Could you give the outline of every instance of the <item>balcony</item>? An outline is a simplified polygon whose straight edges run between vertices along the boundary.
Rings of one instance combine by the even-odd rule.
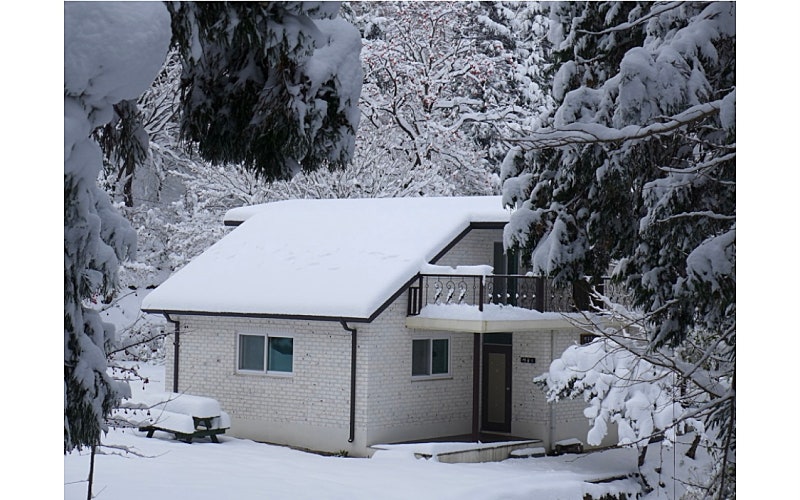
[[[563,286],[556,286],[551,279],[539,276],[513,275],[420,274],[417,281],[409,287],[406,325],[411,328],[475,332],[498,332],[561,327],[568,325],[568,315],[592,310],[592,301],[589,284],[584,280]],[[601,293],[608,280],[604,281],[598,288]]]

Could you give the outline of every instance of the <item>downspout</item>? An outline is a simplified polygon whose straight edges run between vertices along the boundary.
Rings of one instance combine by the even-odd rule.
[[[171,318],[168,313],[162,313],[168,322],[174,324],[174,339],[173,343],[174,347],[173,388],[172,392],[178,393],[179,369],[180,334],[180,322]]]
[[[548,439],[550,451],[554,449],[553,441],[555,433],[555,410],[553,401],[548,403],[549,409],[549,434]],[[550,330],[550,363],[552,363],[554,359],[555,354],[554,339],[554,330]]]
[[[350,422],[348,443],[353,443],[355,435],[355,410],[356,388],[356,369],[357,347],[357,328],[348,328],[346,320],[339,321],[343,328],[351,333],[351,373],[350,396]]]

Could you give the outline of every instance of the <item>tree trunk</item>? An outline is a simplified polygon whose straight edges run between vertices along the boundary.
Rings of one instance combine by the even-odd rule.
[[[685,454],[688,458],[695,459],[696,457],[696,451],[701,439],[699,434],[697,434],[694,438],[694,439],[690,447]]]
[[[92,500],[93,475],[94,469],[94,463],[96,451],[96,446],[94,443],[91,447],[90,460],[90,465],[88,479],[87,496],[87,500]]]
[[[645,460],[648,447],[648,445],[645,445],[641,450],[638,457],[638,466],[641,467],[644,465]]]

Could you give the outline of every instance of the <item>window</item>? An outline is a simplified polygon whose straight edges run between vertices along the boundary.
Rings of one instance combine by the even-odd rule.
[[[580,334],[580,345],[583,345],[591,343],[595,338],[598,338],[598,336],[594,334],[582,333],[584,334]]]
[[[449,339],[445,338],[437,339],[416,339],[412,341],[412,377],[422,376],[445,375],[449,374]]]
[[[275,337],[264,335],[240,334],[238,348],[238,370],[253,372],[266,372],[293,373],[293,337]]]

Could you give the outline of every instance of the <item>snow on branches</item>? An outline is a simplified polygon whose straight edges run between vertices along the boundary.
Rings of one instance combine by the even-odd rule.
[[[592,345],[571,347],[551,368],[548,388],[553,396],[588,396],[587,415],[594,423],[588,440],[596,443],[611,422],[617,425],[621,443],[641,442],[649,436],[667,436],[684,425],[701,431],[722,467],[709,480],[709,490],[721,496],[730,494],[735,467],[736,211],[735,44],[736,5],[732,2],[555,2],[550,8],[551,78],[549,86],[557,105],[539,130],[507,138],[514,147],[503,164],[504,202],[517,208],[505,230],[505,246],[523,248],[535,272],[543,272],[561,281],[610,274],[615,282],[631,291],[634,315],[624,320],[636,326],[635,334],[623,334],[590,324],[587,329],[603,337]]]
[[[343,166],[351,159],[359,118],[358,101],[362,80],[359,57],[360,35],[352,25],[337,17],[339,2],[267,2],[199,3],[167,3],[171,13],[174,38],[179,48],[183,67],[181,82],[184,137],[195,142],[202,157],[213,164],[242,164],[268,179],[289,178],[301,169],[313,170],[322,166]]]
[[[502,148],[498,140],[510,130],[529,130],[546,98],[533,80],[538,71],[539,42],[544,36],[544,19],[538,14],[538,4],[455,4],[444,2],[409,3],[389,2],[378,4],[352,4],[354,22],[360,26],[364,37],[362,54],[365,76],[361,105],[364,118],[359,133],[358,148],[378,144],[388,161],[408,163],[414,177],[432,169],[451,182],[456,194],[487,194],[497,191],[496,172]]]
[[[64,178],[65,186],[64,209],[65,310],[64,333],[64,451],[97,444],[105,427],[104,419],[120,396],[125,394],[127,387],[114,382],[106,372],[106,353],[114,339],[114,327],[102,322],[98,312],[86,306],[86,302],[96,294],[108,294],[114,289],[119,261],[135,251],[135,235],[127,221],[114,210],[106,193],[97,186],[98,175],[103,166],[101,149],[90,135],[94,129],[110,121],[113,116],[113,105],[123,100],[135,98],[145,90],[163,63],[170,39],[169,16],[163,4],[113,3],[88,4],[76,2],[65,4],[65,33]]]
[[[686,386],[681,387],[679,376],[665,361],[675,355],[665,351],[647,354],[649,342],[644,334],[609,334],[596,339],[590,344],[569,346],[559,358],[553,361],[547,372],[536,379],[536,383],[546,389],[550,401],[566,398],[582,397],[588,404],[583,414],[592,422],[586,439],[589,445],[599,446],[608,433],[610,424],[616,424],[619,444],[645,448],[652,438],[661,437],[673,444],[677,435],[693,430],[702,434],[705,428],[693,413],[693,408],[684,406],[682,402],[687,391]]]

